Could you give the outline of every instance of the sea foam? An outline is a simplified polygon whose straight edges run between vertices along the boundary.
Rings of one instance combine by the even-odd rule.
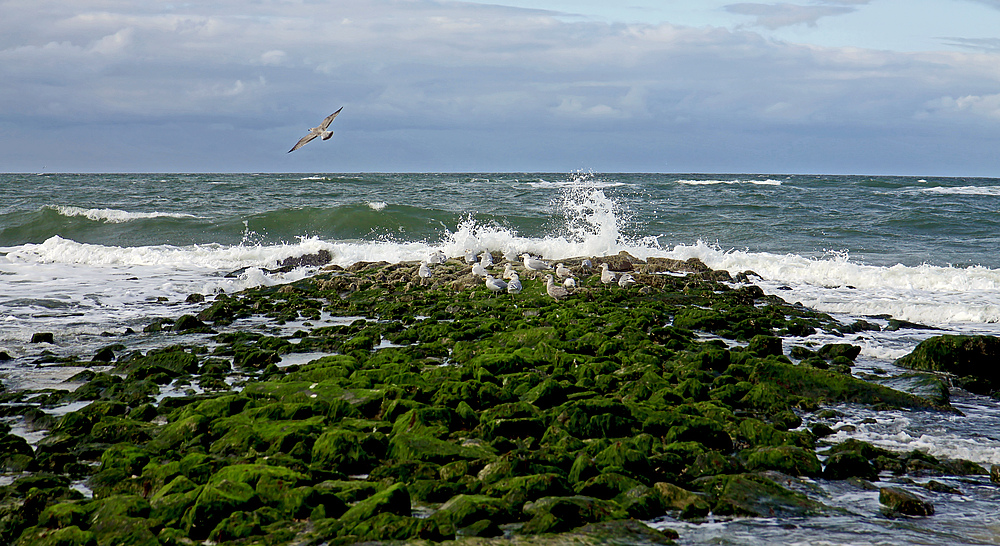
[[[64,216],[71,217],[85,217],[94,221],[103,221],[109,223],[123,223],[141,219],[160,218],[199,218],[191,214],[156,212],[133,212],[122,210],[106,208],[94,208],[86,209],[81,207],[67,206],[52,206],[51,209]]]

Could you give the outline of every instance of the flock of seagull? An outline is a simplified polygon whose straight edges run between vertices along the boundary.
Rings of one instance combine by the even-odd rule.
[[[504,256],[507,260],[500,278],[495,277],[489,270],[495,266],[491,252],[483,251],[478,257],[472,249],[466,249],[464,258],[475,276],[482,277],[487,288],[493,294],[506,292],[512,296],[521,292],[523,288],[519,274],[513,265],[519,260],[528,274],[553,271],[553,266],[545,261],[527,254],[517,255],[513,253]],[[567,298],[576,286],[576,279],[573,272],[561,263],[557,263],[554,268],[554,273],[545,273],[547,295],[557,300]],[[618,284],[622,289],[636,283],[632,275],[624,272],[617,275],[609,269],[608,263],[601,263],[601,282],[606,285]],[[447,258],[441,250],[435,250],[419,265],[418,276],[422,279],[428,279],[432,277],[431,265],[445,264]],[[580,263],[584,271],[592,270],[592,262],[587,258]],[[561,281],[561,285],[556,282],[557,276]]]

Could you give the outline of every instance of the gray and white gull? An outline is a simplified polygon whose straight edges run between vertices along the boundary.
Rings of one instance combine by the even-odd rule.
[[[322,140],[329,140],[335,132],[326,130],[332,122],[339,114],[343,108],[342,106],[340,109],[325,118],[319,126],[309,129],[309,133],[300,139],[288,153],[290,153],[300,148],[317,137],[321,137]]]

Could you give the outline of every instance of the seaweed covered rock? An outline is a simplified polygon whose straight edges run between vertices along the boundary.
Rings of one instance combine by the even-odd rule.
[[[995,365],[1000,357],[1000,338],[992,336],[941,335],[924,340],[909,354],[896,360],[895,365],[916,370],[947,373],[956,376],[956,384],[967,390],[980,394],[991,394],[1000,388],[1000,368]]]
[[[842,331],[834,319],[784,302],[754,286],[731,287],[729,273],[709,271],[700,263],[642,262],[624,255],[615,258],[617,267],[632,268],[641,290],[603,286],[598,276],[567,260],[580,280],[572,298],[554,303],[542,282],[524,274],[522,293],[494,298],[465,265],[453,260],[435,267],[433,282],[419,282],[416,263],[370,264],[328,270],[283,286],[266,286],[215,299],[201,314],[160,323],[191,334],[210,322],[216,327],[253,314],[277,324],[302,324],[290,337],[277,328],[236,329],[214,334],[208,346],[171,346],[142,353],[117,346],[106,357],[117,373],[88,371],[77,391],[42,393],[32,403],[93,402],[56,420],[37,410],[29,416],[48,433],[34,449],[0,428],[8,470],[56,472],[19,479],[2,491],[16,514],[0,532],[3,543],[42,544],[51,537],[65,544],[141,543],[346,544],[370,541],[437,542],[451,539],[565,533],[551,541],[668,543],[672,535],[655,531],[630,518],[649,520],[668,514],[695,520],[713,513],[743,517],[794,517],[825,513],[826,508],[782,486],[800,476],[816,478],[876,477],[879,471],[916,475],[985,472],[973,463],[938,460],[924,453],[893,454],[860,442],[845,441],[827,451],[825,471],[815,451],[818,435],[801,428],[802,418],[826,402],[946,409],[946,399],[926,400],[849,376],[857,347],[792,348],[792,357],[807,356],[796,366],[783,353],[783,336]],[[306,363],[277,368],[281,356],[294,352],[326,355]],[[96,497],[84,500],[67,485],[84,478]],[[644,273],[675,267],[698,272],[684,277]],[[169,383],[192,392],[162,397],[158,386]],[[703,330],[747,344],[700,337],[691,330]],[[324,315],[345,318],[340,323],[314,326]]]
[[[884,487],[879,489],[879,501],[890,515],[894,515],[898,514],[912,516],[929,516],[934,514],[934,505],[915,494],[901,488],[891,487]]]

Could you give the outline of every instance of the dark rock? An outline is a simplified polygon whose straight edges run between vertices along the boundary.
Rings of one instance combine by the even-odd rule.
[[[302,256],[286,258],[280,262],[278,271],[286,272],[298,267],[316,267],[329,264],[332,260],[332,255],[329,250],[322,249],[315,253],[302,255]]]
[[[930,338],[921,342],[911,353],[895,361],[897,366],[917,370],[948,373],[958,377],[957,383],[967,390],[980,394],[989,394],[1000,388],[1000,367],[995,365],[1000,357],[1000,338],[991,336],[970,336],[944,335]]]
[[[889,319],[888,324],[885,329],[887,331],[897,331],[903,329],[934,330],[940,330],[940,328],[933,327],[925,325],[897,319]]]
[[[804,495],[787,489],[767,478],[756,474],[740,474],[703,478],[695,483],[715,499],[712,512],[717,515],[724,515],[758,517],[798,517],[821,514],[827,510],[825,506],[809,499]]]
[[[878,480],[878,471],[868,458],[856,451],[848,451],[831,454],[826,461],[826,466],[823,471],[823,478],[833,480],[841,480],[853,477],[858,477],[870,480]]]
[[[782,341],[779,337],[764,335],[756,335],[749,342],[748,350],[757,354],[762,357],[770,355],[779,356],[783,354],[782,347]]]
[[[34,333],[31,338],[31,343],[54,343],[54,338],[53,333],[45,332],[41,332],[37,333]]]
[[[900,488],[891,486],[880,488],[879,502],[886,507],[890,513],[914,516],[929,516],[934,514],[934,507],[931,503],[912,493]]]
[[[839,357],[844,357],[851,361],[857,358],[863,348],[859,346],[848,344],[827,344],[821,347],[817,354],[827,360],[833,360]]]
[[[176,332],[184,332],[199,331],[209,333],[213,331],[203,322],[192,315],[184,315],[178,318],[171,328],[171,331]]]

